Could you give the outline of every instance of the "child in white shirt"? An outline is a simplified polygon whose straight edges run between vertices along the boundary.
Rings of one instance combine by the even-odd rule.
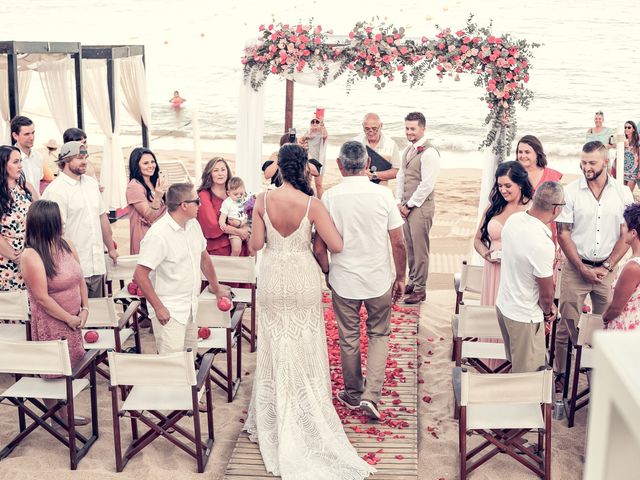
[[[247,196],[243,180],[239,177],[232,177],[228,183],[227,197],[223,202],[221,206],[219,221],[220,226],[224,231],[224,224],[239,228],[245,226],[248,220],[244,208],[244,204],[248,197]],[[228,234],[231,246],[231,256],[240,256],[242,248],[242,239],[236,235]]]

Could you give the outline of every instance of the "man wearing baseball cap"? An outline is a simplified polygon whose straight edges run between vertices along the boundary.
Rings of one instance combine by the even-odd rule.
[[[77,250],[90,298],[104,297],[104,277],[106,270],[104,255],[105,246],[112,261],[116,262],[118,253],[114,246],[111,229],[107,215],[107,210],[103,202],[98,183],[93,177],[86,175],[88,153],[85,145],[77,141],[70,141],[61,146],[57,162],[61,172],[57,177],[45,190],[42,198],[57,202],[60,208],[65,229],[64,236],[72,242]]]

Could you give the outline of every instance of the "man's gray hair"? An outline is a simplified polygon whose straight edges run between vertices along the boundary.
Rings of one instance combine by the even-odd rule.
[[[343,144],[340,150],[339,157],[343,167],[348,173],[356,173],[361,171],[366,167],[368,156],[366,148],[361,142],[355,141],[348,141]]]
[[[552,181],[546,181],[539,186],[536,190],[533,199],[533,207],[538,210],[546,212],[550,212],[553,211],[554,207],[559,206],[564,202],[564,194],[563,187],[560,183]]]

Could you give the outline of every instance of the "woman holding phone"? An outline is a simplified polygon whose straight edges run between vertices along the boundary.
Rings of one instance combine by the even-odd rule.
[[[152,224],[166,212],[166,206],[163,198],[168,186],[168,182],[165,176],[160,174],[160,170],[154,153],[150,149],[138,147],[130,153],[129,164],[130,180],[126,192],[130,222],[130,254],[134,255],[139,253],[140,242]]]
[[[324,108],[317,108],[314,117],[310,122],[310,127],[307,133],[302,137],[301,142],[303,146],[307,149],[309,163],[314,164],[319,168],[319,174],[314,177],[316,196],[320,199],[323,193],[322,181],[325,168],[325,161],[327,141],[328,135],[327,130],[324,124]]]

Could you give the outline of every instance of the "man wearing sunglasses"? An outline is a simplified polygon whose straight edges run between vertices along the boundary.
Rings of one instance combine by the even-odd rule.
[[[400,156],[398,147],[394,140],[383,132],[383,124],[379,116],[375,113],[367,113],[362,121],[363,133],[355,137],[354,140],[363,143],[366,147],[373,165],[372,153],[368,150],[372,150],[387,162],[392,166],[384,171],[379,168],[367,170],[370,181],[384,185],[390,180],[395,179],[400,166]]]
[[[188,183],[179,183],[171,185],[166,194],[166,201],[168,212],[153,224],[141,242],[138,264],[134,273],[134,280],[142,291],[150,307],[150,312],[157,349],[159,354],[183,351],[189,348],[197,352],[197,329],[195,321],[198,305],[198,299],[201,289],[201,272],[209,282],[209,287],[218,298],[222,296],[230,298],[230,288],[218,283],[213,264],[206,250],[206,240],[196,219],[200,201],[193,185]],[[152,270],[155,274],[150,277]]]

